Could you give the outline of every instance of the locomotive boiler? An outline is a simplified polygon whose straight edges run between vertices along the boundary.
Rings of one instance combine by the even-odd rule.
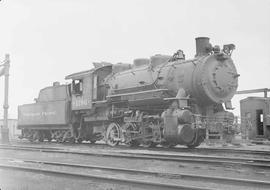
[[[196,38],[196,54],[194,58],[190,59],[186,59],[182,50],[177,51],[173,56],[161,55],[154,55],[149,59],[143,58],[135,59],[133,64],[120,63],[116,64],[112,64],[104,62],[98,63],[94,63],[95,69],[93,69],[69,75],[65,78],[72,81],[69,86],[70,96],[70,132],[71,136],[78,142],[87,140],[93,143],[98,140],[104,139],[108,145],[114,146],[119,143],[123,143],[130,146],[137,146],[141,144],[147,147],[159,144],[166,147],[174,146],[178,144],[190,147],[196,147],[204,140],[206,132],[206,125],[210,124],[209,120],[216,121],[227,121],[231,122],[233,119],[233,113],[226,111],[232,109],[231,100],[237,89],[239,75],[237,72],[231,56],[234,46],[234,44],[224,45],[222,50],[219,46],[212,46],[209,42],[209,38],[204,37]]]

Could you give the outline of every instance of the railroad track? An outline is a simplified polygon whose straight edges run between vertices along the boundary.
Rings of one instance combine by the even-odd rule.
[[[210,153],[233,153],[238,154],[257,155],[270,156],[270,151],[258,150],[251,150],[235,148],[231,148],[227,147],[228,148],[223,148],[199,147],[192,149],[184,147],[174,147],[168,148],[158,147],[146,148],[141,146],[137,147],[128,147],[128,148],[124,145],[119,145],[115,147],[111,147],[105,144],[99,143],[93,144],[83,143],[83,146],[84,145],[92,147],[107,147],[111,149],[119,149],[138,150],[143,150],[162,151],[180,152],[197,153],[205,153],[203,154]],[[51,143],[45,142],[41,143],[37,142],[37,144],[43,144],[47,145],[56,144],[56,142],[49,142]],[[32,143],[23,141],[14,141],[14,142],[22,144],[34,144]],[[77,146],[81,146],[82,144],[73,144],[71,145],[75,147]]]
[[[143,180],[133,179],[115,177],[93,174],[85,174],[81,172],[74,172],[62,171],[50,169],[44,169],[26,166],[18,166],[7,164],[0,164],[0,168],[6,170],[17,170],[25,172],[29,172],[47,175],[55,175],[63,177],[69,177],[83,179],[88,179],[102,181],[112,183],[116,183],[141,187],[143,189],[165,189],[172,190],[176,189],[191,190],[210,190],[212,189],[193,186],[183,185],[178,185],[167,183],[156,182],[147,180]],[[51,164],[54,165],[59,164],[71,167],[82,167],[82,164],[81,166],[68,164],[58,163],[52,163],[46,162],[47,165]],[[40,163],[40,161],[37,162]]]
[[[169,150],[175,152],[182,152],[199,153],[235,153],[240,154],[263,155],[265,156],[268,155],[270,156],[270,151],[252,150],[248,150],[233,148],[218,148],[200,147],[192,149],[190,149],[182,147],[174,147],[169,149]],[[161,147],[158,147],[154,148],[149,150],[162,150],[162,148]]]
[[[73,164],[75,163],[52,162],[43,160],[27,160],[23,159],[25,160],[20,160],[24,163],[41,164],[45,166],[53,166],[75,168],[80,168],[84,170],[97,170],[102,172],[107,171],[113,172],[114,176],[100,175],[94,174],[89,174],[74,172],[70,172],[57,170],[36,168],[34,167],[3,164],[0,164],[0,168],[5,169],[26,171],[27,172],[31,172],[47,174],[55,174],[63,176],[67,176],[83,178],[87,178],[127,184],[132,185],[142,185],[147,189],[151,188],[156,189],[188,189],[192,190],[203,189],[210,189],[206,187],[208,183],[213,183],[212,187],[215,189],[224,185],[223,189],[226,189],[226,185],[231,185],[235,186],[235,188],[244,186],[250,188],[261,188],[270,189],[270,182],[266,181],[245,179],[237,178],[219,177],[206,175],[199,175],[184,173],[166,173],[143,170],[128,169],[124,168],[114,167],[109,167],[93,165]],[[164,183],[148,180],[136,179],[128,177],[122,178],[114,175],[118,173],[122,175],[124,174],[128,176],[132,175],[136,176],[140,176],[141,179],[144,176],[152,176],[158,178],[164,178],[182,181],[192,181],[193,184],[197,183],[201,186],[195,186],[175,184],[173,182],[169,183]],[[4,158],[4,160],[13,160],[15,159],[9,158]]]
[[[187,155],[183,154],[179,155],[173,154],[140,153],[122,152],[114,153],[116,152],[105,152],[107,153],[97,152],[74,151],[68,150],[55,148],[37,147],[15,146],[6,146],[0,145],[0,149],[13,150],[31,151],[35,151],[47,153],[73,154],[78,155],[90,156],[105,157],[121,158],[132,159],[153,160],[168,161],[178,162],[195,163],[205,164],[220,165],[239,165],[249,167],[256,167],[266,169],[270,169],[270,159],[265,159],[238,157],[223,157],[219,156],[197,155]]]

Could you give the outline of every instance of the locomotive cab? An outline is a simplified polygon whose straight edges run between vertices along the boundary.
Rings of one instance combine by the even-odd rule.
[[[104,80],[112,71],[112,66],[110,65],[104,65],[106,66],[102,66],[89,70],[80,72],[69,75],[64,79],[68,80],[66,79],[71,79],[72,81],[71,85],[72,99],[72,110],[83,110],[92,109],[92,106],[93,102],[102,101],[106,100],[106,97],[108,93],[108,90],[104,82]]]
[[[104,65],[106,66],[101,66],[93,69],[72,74],[67,76],[65,79],[71,79],[72,81],[71,85],[72,99],[72,110],[83,110],[92,109],[92,102],[101,101],[107,100],[106,99],[106,97],[108,93],[108,89],[104,81],[106,80],[104,80],[112,71],[112,65]]]
[[[67,76],[65,79],[71,79],[71,97],[72,123],[72,131],[75,138],[79,142],[83,140],[89,140],[92,142],[99,140],[102,133],[98,123],[107,119],[106,115],[103,113],[106,113],[106,97],[108,93],[108,90],[104,80],[112,71],[112,66],[107,64],[105,65],[98,63],[94,63],[95,68],[93,69],[72,74]]]
[[[72,110],[80,110],[91,109],[92,107],[92,70],[87,70],[89,71],[85,71],[77,73],[72,74],[66,77],[65,79],[70,79],[72,80],[71,87],[71,94]]]

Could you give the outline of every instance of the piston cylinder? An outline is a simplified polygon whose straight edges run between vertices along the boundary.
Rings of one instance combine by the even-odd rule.
[[[164,137],[166,141],[171,142],[178,144],[186,145],[192,142],[195,136],[195,131],[192,127],[191,124],[185,123],[187,124],[179,124],[179,120],[178,115],[170,112],[165,112],[164,117]]]
[[[188,110],[176,110],[175,116],[176,115],[177,115],[179,123],[182,124],[187,123],[191,123],[192,121],[192,113]]]
[[[195,132],[194,129],[192,129],[190,124],[181,124],[177,126],[178,132],[177,134],[178,138],[178,143],[181,144],[188,144],[192,142],[195,136]]]

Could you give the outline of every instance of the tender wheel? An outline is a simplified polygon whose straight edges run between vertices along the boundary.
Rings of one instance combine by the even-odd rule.
[[[62,139],[61,138],[57,138],[56,141],[58,143],[62,143]]]
[[[71,141],[75,141],[74,137],[72,135],[71,130],[67,130],[66,132],[65,130],[62,141],[64,144],[65,142],[74,143]]]
[[[34,140],[38,140],[38,142],[43,142],[44,140],[44,136],[42,132],[40,131],[36,131],[33,136],[33,140],[36,141]]]
[[[40,136],[38,139],[39,142],[43,142],[44,140],[43,136]]]
[[[108,127],[106,133],[106,143],[111,146],[115,146],[119,144],[120,138],[120,126],[116,123],[111,123]]]
[[[56,131],[55,131],[53,139],[54,138],[55,139],[57,143],[62,143],[63,139],[63,135],[62,131],[58,130]]]
[[[45,139],[46,138],[48,142],[51,142],[52,138],[52,135],[50,131],[46,131],[45,135]]]
[[[75,144],[76,140],[73,136],[69,141],[69,143],[74,144]]]
[[[51,137],[47,137],[48,142],[51,142],[52,138]]]

